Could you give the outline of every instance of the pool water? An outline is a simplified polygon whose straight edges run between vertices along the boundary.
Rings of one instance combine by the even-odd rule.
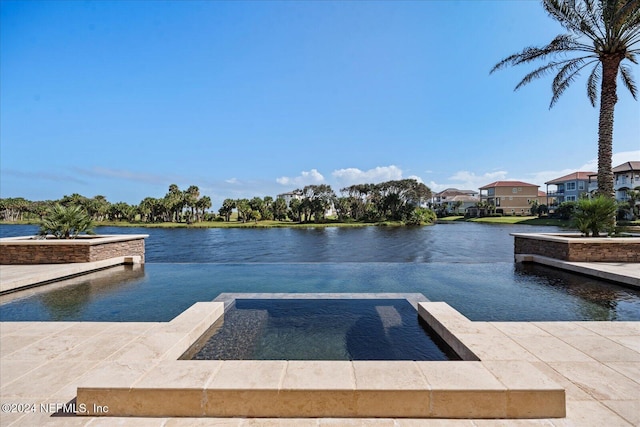
[[[0,297],[0,321],[169,321],[198,301],[212,301],[222,293],[420,293],[432,301],[444,301],[470,319],[476,321],[640,321],[640,290],[622,287],[608,282],[539,265],[514,263],[512,232],[548,232],[561,231],[553,227],[487,225],[470,222],[454,222],[430,227],[400,227],[245,229],[174,229],[102,227],[96,232],[110,234],[150,234],[145,242],[147,263],[142,266],[120,267],[27,291]],[[0,236],[32,235],[37,232],[37,226],[0,225]]]
[[[218,322],[182,357],[195,360],[421,360],[461,360],[420,318],[415,308],[406,300],[398,299],[237,299],[234,307],[228,308],[223,321]]]

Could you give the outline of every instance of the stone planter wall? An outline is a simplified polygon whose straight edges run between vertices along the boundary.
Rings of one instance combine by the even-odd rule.
[[[143,264],[145,251],[144,240],[149,235],[123,235],[111,236],[93,236],[67,240],[53,239],[36,239],[32,237],[20,237],[0,239],[0,264],[50,264],[92,262],[123,256],[140,256]]]
[[[640,262],[640,237],[610,238],[605,237],[593,238],[586,238],[573,235],[546,233],[533,234],[513,233],[514,239],[514,254],[519,255],[529,254],[534,255],[539,255],[566,261],[581,262],[618,262],[633,263]]]

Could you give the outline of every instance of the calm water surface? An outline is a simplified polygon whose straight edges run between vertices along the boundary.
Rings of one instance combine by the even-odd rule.
[[[92,275],[74,279],[70,285],[49,290],[10,295],[0,299],[0,320],[168,321],[197,301],[212,301],[222,292],[420,292],[433,301],[445,301],[473,320],[640,320],[640,292],[593,279],[540,266],[513,263],[513,232],[557,231],[552,227],[508,226],[467,223],[454,223],[418,228],[387,228],[383,227],[303,229],[167,229],[102,227],[95,230],[102,234],[122,233],[151,235],[146,241],[146,264],[141,268],[121,267]],[[37,226],[1,226],[1,237],[35,234]]]

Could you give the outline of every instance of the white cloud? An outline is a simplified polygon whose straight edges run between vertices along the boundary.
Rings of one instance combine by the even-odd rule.
[[[311,169],[311,171],[302,171],[300,176],[292,178],[288,177],[281,177],[276,179],[276,183],[277,182],[282,185],[293,185],[300,186],[307,185],[316,184],[324,182],[324,176],[315,169]]]
[[[631,151],[616,153],[612,154],[612,167],[615,167],[626,162],[631,161],[640,161],[640,150],[634,150],[636,151]],[[582,166],[579,170],[582,171],[597,171],[597,158],[590,161]]]
[[[402,170],[393,164],[389,166],[378,167],[364,171],[357,168],[348,168],[336,170],[332,172],[332,176],[343,186],[368,183],[376,183],[402,179]]]
[[[438,183],[432,180],[427,184],[433,192],[438,192],[448,188],[468,189],[477,191],[480,187],[495,181],[504,180],[517,180],[539,185],[541,190],[545,190],[546,186],[544,183],[571,173],[578,171],[597,171],[597,159],[593,159],[585,164],[560,170],[547,170],[524,174],[520,177],[508,176],[508,172],[503,170],[488,172],[480,174],[469,171],[459,171],[448,178],[446,183]],[[640,150],[632,151],[622,152],[613,154],[612,167],[617,166],[628,161],[640,161]]]
[[[447,183],[439,184],[431,180],[427,185],[434,192],[442,191],[448,188],[457,188],[463,190],[473,190],[477,191],[479,187],[483,186],[492,182],[506,179],[508,172],[500,170],[498,171],[487,172],[479,175],[470,171],[459,171],[449,178]]]
[[[227,183],[232,184],[236,184],[238,183],[238,179],[234,177],[226,180],[224,181]]]

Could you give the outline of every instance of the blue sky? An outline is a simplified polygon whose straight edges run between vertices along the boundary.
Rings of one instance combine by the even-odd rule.
[[[513,88],[531,68],[516,67],[488,75],[494,63],[526,46],[544,44],[563,31],[535,1],[392,1],[307,2],[139,1],[1,1],[0,8],[0,196],[40,200],[61,198],[64,194],[103,195],[111,202],[139,203],[145,196],[163,197],[172,182],[184,189],[193,184],[212,199],[216,211],[224,198],[273,196],[308,184],[329,183],[335,191],[350,184],[416,177],[436,191],[449,187],[473,189],[496,180],[513,179],[538,184],[576,170],[596,170],[598,109],[590,106],[586,96],[586,75],[574,83],[552,110],[547,109],[551,98],[551,77],[539,80],[514,93]],[[640,159],[640,104],[619,86],[614,135],[614,164]],[[634,77],[640,82],[640,67],[633,66]]]

